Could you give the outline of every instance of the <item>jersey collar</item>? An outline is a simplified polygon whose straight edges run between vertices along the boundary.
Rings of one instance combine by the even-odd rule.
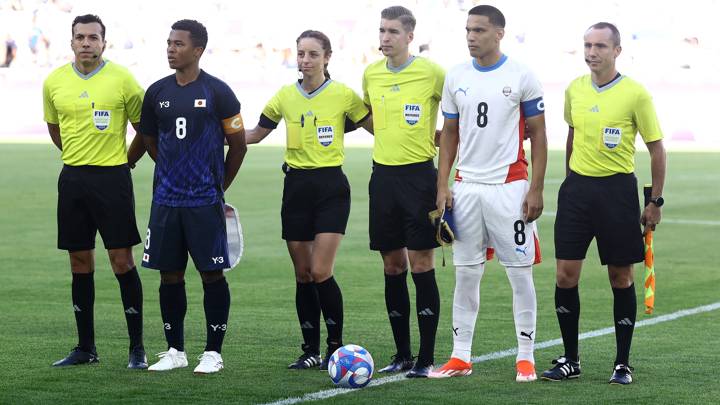
[[[592,77],[591,80],[590,79],[593,88],[594,88],[596,92],[600,93],[608,90],[616,85],[622,80],[624,76],[619,73],[618,74],[615,79],[601,87],[597,86],[592,80]]]
[[[316,96],[324,90],[332,81],[331,79],[327,79],[321,86],[309,93],[303,89],[300,83],[301,82],[296,82],[296,87],[300,94],[304,96],[305,98],[310,99]]]
[[[386,68],[390,71],[394,73],[398,73],[403,70],[413,62],[416,58],[415,56],[411,55],[406,62],[401,65],[402,66],[395,67],[391,67],[388,60],[386,60]]]
[[[99,66],[88,74],[84,74],[77,69],[74,62],[72,63],[71,64],[74,71],[80,78],[84,80],[88,80],[89,79],[95,75],[105,66],[106,62],[107,61],[103,59],[103,60]]]
[[[474,68],[479,71],[482,72],[489,72],[497,69],[505,63],[508,58],[505,54],[502,54],[499,60],[494,64],[490,66],[483,66],[479,64],[475,58],[472,59],[472,63]]]

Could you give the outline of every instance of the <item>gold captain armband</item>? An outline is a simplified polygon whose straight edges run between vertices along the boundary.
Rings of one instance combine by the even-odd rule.
[[[244,129],[244,126],[241,114],[239,113],[231,117],[223,120],[222,119],[223,129],[225,134],[231,134],[236,133]]]

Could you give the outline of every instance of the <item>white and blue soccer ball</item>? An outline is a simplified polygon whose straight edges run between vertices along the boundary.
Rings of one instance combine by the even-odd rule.
[[[357,345],[350,344],[337,349],[332,355],[328,363],[328,372],[332,380],[337,386],[345,388],[361,388],[367,385],[371,380],[374,370],[374,362],[370,353],[364,348]]]

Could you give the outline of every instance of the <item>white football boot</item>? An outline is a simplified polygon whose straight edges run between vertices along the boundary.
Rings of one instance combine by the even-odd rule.
[[[207,374],[214,373],[218,372],[224,368],[223,361],[221,354],[215,351],[206,351],[197,358],[201,361],[194,370],[194,373],[199,374]]]
[[[174,348],[170,348],[168,351],[159,353],[157,355],[160,359],[158,362],[152,365],[147,369],[150,371],[166,371],[178,368],[183,368],[188,366],[188,363],[186,353],[178,351]]]

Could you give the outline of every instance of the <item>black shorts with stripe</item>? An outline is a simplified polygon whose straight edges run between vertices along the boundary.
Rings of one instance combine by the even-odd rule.
[[[128,248],[141,242],[136,223],[133,186],[129,167],[125,164],[117,166],[64,166],[58,178],[58,202],[57,207],[58,249],[72,251],[90,250],[95,248],[96,233],[99,231],[106,249]]]
[[[432,160],[424,162],[398,166],[390,166],[374,163],[369,186],[369,224],[370,250],[387,251],[405,248],[412,250],[428,250],[439,246],[435,238],[435,230],[427,214],[436,208],[437,182],[437,173]]]
[[[318,233],[345,233],[350,211],[350,186],[345,175],[340,167],[327,167],[311,169],[294,169],[284,164],[282,169],[285,173],[281,212],[282,230],[282,238],[287,241],[312,241]]]
[[[583,260],[591,242],[595,237],[602,265],[623,266],[644,261],[644,245],[640,223],[640,207],[637,180],[634,174],[617,174],[605,177],[590,177],[571,172],[559,189],[557,214],[554,229],[556,259],[573,260]]]

